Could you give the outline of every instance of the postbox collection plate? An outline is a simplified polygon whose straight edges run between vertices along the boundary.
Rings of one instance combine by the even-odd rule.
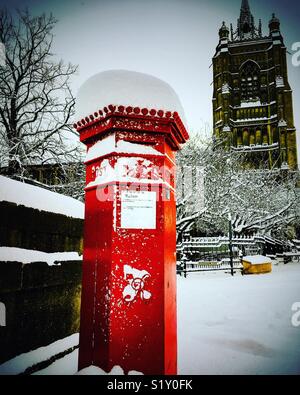
[[[156,205],[157,195],[155,191],[121,191],[121,229],[156,229]]]

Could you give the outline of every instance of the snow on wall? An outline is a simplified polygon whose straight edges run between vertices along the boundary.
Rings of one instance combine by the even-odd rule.
[[[222,87],[222,93],[225,94],[229,94],[230,92],[230,88],[228,83],[224,83]]]
[[[23,249],[14,247],[0,247],[0,262],[20,262],[26,264],[36,262],[46,262],[50,266],[54,265],[54,261],[66,261],[79,260],[83,258],[76,252],[64,252],[48,253],[40,251]]]
[[[277,76],[276,79],[276,86],[277,88],[281,87],[285,87],[284,80],[282,76]]]
[[[110,104],[117,105],[129,106],[168,111],[177,111],[186,126],[186,122],[184,112],[178,96],[170,85],[163,81],[153,76],[136,72],[124,70],[108,70],[97,74],[88,79],[81,87],[78,92],[76,107],[76,120],[79,120]]]
[[[89,162],[102,156],[112,153],[142,154],[147,155],[157,155],[162,156],[162,154],[152,147],[133,143],[122,140],[116,142],[115,134],[113,134],[97,142],[91,147],[90,147],[88,151],[85,159],[85,163]]]
[[[256,100],[258,101],[242,101],[241,104],[240,108],[242,108],[257,107],[262,106],[262,104],[260,100]]]
[[[41,347],[37,349],[20,355],[0,365],[0,375],[6,375],[4,374],[14,375],[22,373],[28,368],[34,365],[47,360],[56,355],[68,349],[78,345],[79,341],[79,334],[77,333],[57,341],[47,346]]]
[[[13,180],[3,176],[0,176],[0,201],[5,201],[44,211],[60,214],[70,217],[84,219],[84,204],[72,198],[28,184]]]

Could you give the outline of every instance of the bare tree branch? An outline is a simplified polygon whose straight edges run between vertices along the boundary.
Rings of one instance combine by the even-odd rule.
[[[27,10],[18,12],[18,17],[13,19],[7,10],[1,10],[0,15],[0,40],[5,46],[6,65],[0,68],[0,133],[1,144],[0,149],[1,161],[0,166],[8,168],[9,175],[20,175],[26,173],[27,166],[45,163],[60,163],[64,165],[70,161],[75,162],[79,160],[81,152],[78,142],[71,143],[67,136],[75,133],[70,124],[74,109],[74,99],[70,87],[70,80],[78,68],[70,64],[65,65],[62,61],[57,61],[51,51],[53,40],[53,29],[57,21],[52,15],[43,15],[36,17],[30,16]]]

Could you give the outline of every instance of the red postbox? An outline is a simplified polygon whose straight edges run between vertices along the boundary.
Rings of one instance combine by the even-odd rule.
[[[175,192],[175,153],[188,138],[188,134],[178,112],[138,106],[139,98],[130,106],[127,97],[120,103],[119,91],[113,82],[113,87],[116,91],[117,101],[107,104],[96,111],[93,103],[90,113],[74,125],[80,135],[80,140],[87,145],[86,168],[84,243],[79,356],[79,370],[94,364],[108,372],[116,365],[121,366],[126,373],[132,369],[147,374],[177,374],[176,273],[176,215]],[[147,86],[140,87],[143,91],[142,105],[147,95]],[[142,81],[140,73],[130,73],[131,78],[138,74],[138,81]],[[168,90],[165,83],[161,82],[166,95]],[[105,89],[110,89],[108,74]],[[124,82],[128,75],[118,76]],[[113,72],[114,81],[119,72]]]

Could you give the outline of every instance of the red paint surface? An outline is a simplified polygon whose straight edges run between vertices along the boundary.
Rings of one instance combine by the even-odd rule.
[[[170,114],[159,119],[144,110],[142,115],[136,113],[113,116],[107,112],[107,122],[103,118],[94,120],[79,129],[81,139],[88,147],[108,134],[115,133],[117,140],[121,139],[150,145],[165,156],[134,155],[151,161],[154,166],[165,167],[163,176],[171,185],[171,189],[158,181],[154,184],[136,185],[111,181],[108,187],[104,185],[86,189],[83,270],[79,360],[79,370],[91,365],[96,365],[108,372],[116,365],[120,365],[126,373],[131,370],[136,370],[146,374],[177,374],[176,275],[176,209],[174,191],[174,175],[170,178],[167,173],[173,171],[175,152],[188,137],[178,116],[172,119]],[[122,190],[129,189],[155,191],[157,197],[156,208],[156,229],[124,229],[120,228],[121,202],[120,195]],[[132,156],[112,153],[104,158],[98,158],[87,164],[86,178],[87,184],[95,178],[93,169],[107,158],[112,166],[120,156]],[[134,277],[124,278],[124,265],[128,265],[140,271],[147,271],[149,275],[129,283]],[[123,293],[125,286],[133,287],[137,292],[133,300],[124,300]],[[106,187],[108,192],[108,201],[98,201],[99,191]],[[151,297],[146,299],[144,291],[151,292]],[[169,200],[164,199],[166,193],[171,195]],[[107,111],[114,110],[114,106],[110,106]]]

